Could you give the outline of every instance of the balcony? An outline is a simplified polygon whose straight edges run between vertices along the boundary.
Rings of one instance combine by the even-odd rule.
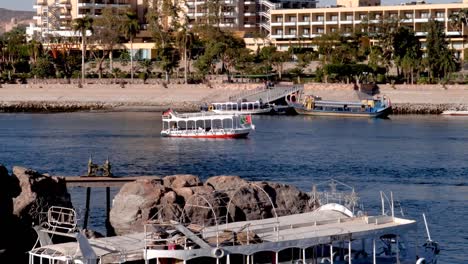
[[[256,16],[256,13],[250,12],[246,12],[248,13],[244,13],[244,16]]]

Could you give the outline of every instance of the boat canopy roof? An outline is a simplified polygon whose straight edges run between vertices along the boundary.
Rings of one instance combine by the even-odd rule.
[[[360,106],[364,105],[363,102],[359,102],[353,101],[355,102],[347,101],[329,101],[317,100],[316,102],[315,100],[315,105],[324,106],[345,106],[343,105],[352,106]]]
[[[171,113],[163,113],[163,121],[166,122],[192,121],[214,120],[217,120],[234,119],[238,118],[242,115],[234,114],[219,113],[209,112],[189,113],[185,113],[181,114],[173,112],[169,112]]]

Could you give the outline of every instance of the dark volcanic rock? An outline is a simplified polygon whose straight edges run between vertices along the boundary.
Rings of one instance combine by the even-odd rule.
[[[110,213],[110,221],[117,235],[118,234],[123,234],[143,231],[145,221],[146,221],[152,218],[158,210],[161,199],[166,192],[166,188],[158,181],[146,179],[138,180],[124,185],[114,199],[114,204]]]
[[[174,220],[193,223],[201,225],[212,225],[216,223],[223,223],[227,220],[231,222],[235,221],[250,220],[274,217],[276,212],[278,216],[315,210],[316,203],[312,202],[308,194],[302,192],[295,187],[283,184],[266,182],[249,182],[237,176],[217,176],[209,178],[202,186],[197,176],[191,175],[174,175],[163,178],[164,183],[148,180],[139,180],[135,182],[126,184],[115,197],[110,221],[117,234],[125,234],[134,232],[143,231],[145,222],[152,219],[165,220]]]
[[[192,175],[186,174],[188,175],[175,175],[167,176],[163,178],[163,183],[165,187],[170,188],[177,188],[188,187],[197,186],[201,185],[201,181],[200,181],[198,176]]]
[[[64,180],[41,174],[35,171],[19,167],[14,167],[12,176],[8,175],[6,168],[0,165],[0,234],[0,253],[0,263],[27,263],[27,255],[24,253],[32,248],[37,238],[32,228],[33,224],[38,224],[45,220],[45,214],[52,205],[71,207],[70,196],[67,191]]]
[[[61,206],[70,208],[72,207],[70,195],[67,190],[65,180],[62,178],[48,176],[33,170],[21,167],[13,167],[13,175],[18,179],[21,189],[21,194],[14,199],[14,214],[20,218],[24,222],[34,224],[40,224],[46,220],[44,213],[46,213],[51,206]]]

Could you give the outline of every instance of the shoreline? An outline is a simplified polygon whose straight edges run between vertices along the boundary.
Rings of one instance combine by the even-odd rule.
[[[0,90],[0,113],[52,113],[90,111],[137,111],[160,112],[170,108],[182,112],[191,112],[198,111],[201,105],[211,102],[219,102],[228,101],[228,97],[255,88],[262,84],[254,83],[246,83],[244,84],[220,84],[214,87],[203,85],[187,85],[175,84],[165,87],[158,85],[128,85],[124,88],[119,88],[115,85],[104,85],[98,84],[88,85],[83,88],[78,88],[74,85],[63,84],[59,85],[52,84],[46,85],[4,85]],[[397,89],[381,86],[378,95],[386,95],[391,99],[394,110],[392,114],[439,114],[446,110],[468,110],[468,84],[467,86],[451,89],[444,89],[430,86],[401,87]],[[316,95],[329,100],[348,101],[360,101],[359,94],[349,85],[332,85],[306,84],[305,93]]]

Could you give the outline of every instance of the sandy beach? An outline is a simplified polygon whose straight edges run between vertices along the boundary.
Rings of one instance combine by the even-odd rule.
[[[141,84],[127,85],[123,88],[116,84],[89,84],[81,88],[74,84],[18,84],[12,85],[4,84],[0,90],[0,106],[4,112],[35,111],[70,111],[95,109],[124,110],[137,109],[159,111],[170,107],[182,111],[193,111],[198,109],[201,104],[218,101],[226,101],[231,96],[243,91],[255,88],[262,84],[220,84],[209,87],[205,85],[193,85],[171,84],[166,88],[161,85],[145,85]],[[436,113],[448,109],[468,109],[468,86],[450,86],[446,89],[436,85],[397,86],[393,88],[388,85],[380,85],[380,94],[388,96],[396,109],[404,107],[409,109],[396,112],[403,113],[412,109],[417,113]],[[351,85],[337,84],[305,84],[306,93],[315,95],[332,100],[359,100],[358,94]]]

